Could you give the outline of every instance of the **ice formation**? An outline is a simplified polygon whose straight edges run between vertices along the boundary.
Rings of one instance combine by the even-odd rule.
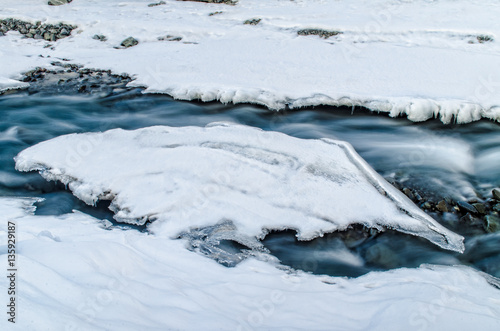
[[[205,127],[152,127],[130,131],[116,129],[101,133],[71,134],[40,143],[21,152],[16,158],[16,168],[21,171],[39,171],[47,180],[58,180],[67,185],[77,197],[91,205],[100,200],[112,200],[111,207],[118,221],[137,224],[154,221],[149,228],[156,233],[164,233],[174,236],[190,229],[211,226],[224,221],[232,221],[240,234],[261,239],[270,230],[295,229],[300,240],[308,240],[326,233],[344,229],[353,224],[363,224],[369,227],[395,229],[402,232],[423,237],[444,248],[463,252],[463,238],[441,226],[377,174],[353,149],[348,143],[329,139],[313,140],[298,139],[281,133],[266,131],[245,126],[225,123],[213,123]]]

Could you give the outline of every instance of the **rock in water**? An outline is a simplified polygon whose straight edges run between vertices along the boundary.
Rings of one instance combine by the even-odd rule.
[[[500,201],[500,189],[498,188],[496,188],[492,190],[493,199],[494,197],[495,199]]]
[[[139,43],[136,39],[132,37],[129,37],[122,41],[121,46],[128,48],[137,45]]]
[[[494,215],[489,215],[485,217],[485,220],[484,227],[487,232],[496,232],[500,230],[500,218]]]

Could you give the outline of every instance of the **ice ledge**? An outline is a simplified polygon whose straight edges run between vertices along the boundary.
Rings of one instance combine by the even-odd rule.
[[[16,169],[23,171],[38,170],[47,180],[60,180],[70,188],[77,197],[91,205],[98,200],[112,200],[111,207],[118,221],[139,224],[151,221],[150,230],[172,237],[190,229],[210,226],[231,219],[239,233],[261,239],[270,230],[295,229],[302,240],[309,240],[329,232],[345,229],[353,223],[378,228],[384,227],[425,238],[443,248],[462,252],[464,248],[462,237],[446,229],[422,211],[374,171],[354,150],[348,143],[329,139],[309,140],[294,138],[281,133],[265,131],[250,127],[224,123],[213,123],[204,128],[196,127],[182,127],[178,128],[159,126],[130,131],[116,129],[101,133],[73,134],[55,138],[24,150],[16,158]]]

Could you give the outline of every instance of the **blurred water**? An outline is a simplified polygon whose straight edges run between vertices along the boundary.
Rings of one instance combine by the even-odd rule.
[[[466,200],[477,195],[487,197],[492,188],[500,185],[500,124],[484,121],[463,125],[444,125],[436,120],[417,124],[401,118],[395,119],[357,109],[318,108],[277,113],[260,107],[245,105],[222,105],[218,103],[195,103],[175,101],[166,96],[142,95],[140,90],[133,90],[126,93],[109,97],[29,95],[21,92],[0,97],[0,195],[39,196],[47,199],[38,205],[38,214],[61,214],[76,209],[104,218],[112,219],[105,204],[97,208],[90,208],[76,199],[59,184],[46,182],[37,174],[15,172],[13,157],[22,150],[39,142],[64,134],[79,132],[102,131],[114,128],[135,129],[155,125],[183,126],[190,125],[202,126],[215,121],[229,121],[282,132],[301,138],[318,138],[329,137],[350,142],[362,157],[387,179],[394,180],[417,189],[427,197],[449,197]],[[388,231],[384,233],[367,236],[360,229],[353,229],[350,234],[332,234],[307,243],[296,241],[292,231],[270,234],[264,241],[264,245],[285,264],[311,272],[338,275],[356,276],[372,270],[381,270],[403,266],[413,267],[423,263],[454,264],[459,263],[472,265],[500,277],[500,234],[487,235],[466,233],[468,251],[462,256],[441,250],[420,239]],[[439,220],[447,226],[457,220],[445,218]]]

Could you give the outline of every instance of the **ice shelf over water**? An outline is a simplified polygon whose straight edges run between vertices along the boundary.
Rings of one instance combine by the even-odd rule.
[[[309,240],[325,233],[345,229],[354,223],[376,228],[389,228],[425,238],[446,249],[463,251],[463,238],[445,228],[428,216],[374,171],[354,150],[348,143],[329,139],[315,140],[298,139],[281,133],[266,131],[245,126],[225,123],[213,123],[205,127],[173,127],[159,126],[129,131],[117,129],[101,133],[73,134],[58,137],[23,150],[16,158],[16,168],[21,171],[39,171],[47,180],[58,180],[66,184],[77,197],[89,204],[94,204],[99,200],[113,200],[110,207],[118,221],[135,224],[153,221],[150,228],[153,232],[167,234],[174,237],[185,231],[231,221],[242,235],[262,239],[269,230],[295,229],[300,240]]]
[[[313,1],[240,0],[234,5],[168,0],[162,5],[148,7],[149,1],[130,0],[74,1],[64,6],[48,6],[46,0],[2,0],[0,18],[14,18],[45,23],[67,22],[78,26],[69,37],[52,42],[23,37],[19,32],[10,31],[0,39],[0,78],[19,79],[21,73],[37,66],[50,66],[51,62],[64,60],[91,68],[110,69],[117,73],[128,73],[136,79],[130,84],[147,87],[147,92],[167,93],[178,99],[211,101],[258,103],[274,109],[319,105],[359,105],[395,116],[402,114],[415,122],[437,117],[444,122],[464,123],[485,118],[500,120],[500,3],[496,0],[450,0],[428,1],[348,0]],[[305,28],[341,32],[326,39],[315,35],[302,36],[297,33]],[[140,44],[126,49],[119,45],[129,36],[136,38]],[[253,19],[262,19],[255,25],[243,23]],[[92,38],[96,35],[106,36],[105,42]]]
[[[0,211],[3,219],[17,223],[17,324],[7,322],[5,316],[0,322],[2,330],[242,330],[436,330],[498,330],[500,326],[500,293],[498,280],[467,267],[449,267],[425,266],[415,269],[401,269],[384,272],[373,272],[355,279],[339,277],[315,276],[301,272],[292,273],[281,270],[272,264],[250,258],[233,268],[226,268],[213,261],[185,249],[185,242],[130,230],[106,229],[105,223],[88,215],[76,212],[58,216],[35,216],[30,214],[32,199],[8,198],[0,197]],[[0,236],[5,238],[8,223],[3,220],[0,224]],[[0,277],[0,288],[6,289],[9,281],[7,277]]]

